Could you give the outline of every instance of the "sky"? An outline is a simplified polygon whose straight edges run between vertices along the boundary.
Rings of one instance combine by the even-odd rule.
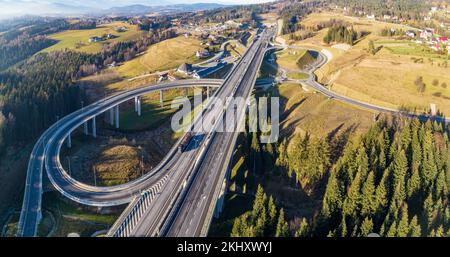
[[[20,16],[28,14],[58,14],[60,15],[76,13],[85,13],[86,10],[91,11],[108,9],[112,7],[117,7],[136,4],[148,5],[149,6],[179,4],[207,3],[230,4],[251,4],[267,2],[272,0],[0,0],[0,20],[3,19],[16,16]]]

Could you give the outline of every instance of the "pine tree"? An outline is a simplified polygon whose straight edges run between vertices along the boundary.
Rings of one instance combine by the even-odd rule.
[[[386,234],[387,237],[395,237],[397,235],[396,226],[396,221],[394,221],[389,228],[389,229]]]
[[[373,223],[371,219],[367,217],[366,217],[363,222],[361,226],[361,236],[365,237],[369,235],[369,234],[373,232]]]
[[[421,229],[420,225],[419,225],[417,220],[417,216],[414,216],[411,221],[409,225],[409,228],[408,237],[420,237],[422,233],[421,234]]]
[[[285,220],[284,216],[284,212],[283,208],[281,208],[279,214],[278,222],[277,225],[275,237],[287,237],[288,235],[288,224]]]
[[[347,235],[347,226],[346,222],[345,215],[343,215],[341,221],[340,226],[339,224],[338,230],[339,234],[337,234],[341,237],[346,237]]]
[[[405,237],[407,236],[409,231],[408,220],[408,211],[407,206],[405,203],[402,208],[401,214],[401,218],[399,224],[398,222],[397,231],[397,236],[400,237]]]
[[[364,216],[369,216],[375,213],[376,202],[375,195],[374,175],[373,172],[370,172],[363,186],[362,192],[361,203],[361,215]]]
[[[357,173],[354,180],[351,185],[348,192],[347,197],[344,202],[343,209],[344,216],[345,215],[349,217],[353,220],[356,218],[356,214],[359,212],[360,208],[360,186],[361,184],[360,179],[360,175],[361,174]]]
[[[295,237],[307,237],[309,234],[309,225],[306,219],[304,217],[301,222],[300,226],[296,232],[295,233]]]
[[[419,173],[418,168],[413,168],[413,171],[411,176],[408,180],[407,185],[407,196],[410,198],[415,195],[417,195],[421,187],[421,185]]]
[[[268,204],[268,212],[269,216],[268,225],[269,228],[275,228],[275,227],[277,220],[277,212],[275,204],[272,196],[270,196]],[[270,234],[272,234],[271,232]]]

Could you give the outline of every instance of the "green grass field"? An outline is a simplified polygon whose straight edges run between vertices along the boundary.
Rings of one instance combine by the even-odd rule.
[[[137,26],[128,24],[124,22],[115,22],[110,24],[100,25],[96,29],[84,30],[69,30],[54,34],[49,36],[49,38],[57,40],[58,43],[41,51],[46,52],[68,49],[88,53],[97,53],[101,51],[102,45],[106,43],[127,41],[139,38],[144,32],[139,30]],[[91,43],[88,41],[90,37],[96,36],[100,37],[108,32],[118,37],[104,41]],[[114,29],[125,26],[128,30],[124,32],[118,32]]]

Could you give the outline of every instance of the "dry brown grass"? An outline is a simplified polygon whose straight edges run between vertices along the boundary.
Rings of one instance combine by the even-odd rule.
[[[95,160],[91,168],[95,169],[98,182],[104,185],[116,185],[136,179],[144,172],[144,166],[141,162],[141,158],[143,159],[145,153],[140,148],[127,145],[119,145],[111,147],[105,148],[98,156]]]
[[[367,102],[392,108],[399,108],[403,107],[414,108],[420,111],[429,109],[430,103],[434,103],[445,114],[450,114],[450,87],[444,88],[440,86],[443,82],[450,86],[450,68],[444,68],[444,60],[434,58],[430,54],[431,59],[424,57],[424,52],[418,52],[414,55],[414,46],[403,54],[394,54],[403,50],[393,51],[387,48],[407,47],[407,43],[379,36],[379,32],[384,28],[400,28],[404,30],[410,29],[407,26],[344,16],[340,14],[321,13],[319,14],[312,14],[306,19],[302,23],[308,26],[312,26],[320,22],[335,19],[343,20],[352,24],[357,31],[367,31],[371,33],[353,46],[350,50],[345,51],[324,45],[322,41],[326,29],[322,30],[314,37],[301,41],[289,43],[321,49],[326,49],[333,54],[333,59],[316,72],[320,81],[325,84],[330,85],[332,89],[341,94]],[[424,93],[418,93],[414,82],[418,76],[422,76],[427,86]],[[368,54],[367,48],[369,40],[373,40],[377,46],[385,46],[375,55]],[[439,86],[432,86],[433,79],[439,80]],[[416,63],[416,58],[424,58],[423,63]]]
[[[334,100],[330,100],[322,95],[317,93],[310,93],[303,90],[299,84],[283,84],[279,86],[279,93],[282,98],[282,102],[283,118],[280,122],[280,132],[290,138],[297,134],[303,135],[307,132],[319,137],[324,137],[337,128],[341,132],[349,129],[354,128],[353,134],[358,134],[362,133],[368,129],[372,123],[374,114]]]

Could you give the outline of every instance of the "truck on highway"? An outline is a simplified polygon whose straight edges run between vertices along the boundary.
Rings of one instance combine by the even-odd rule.
[[[181,141],[180,145],[178,147],[178,151],[181,152],[185,151],[185,150],[189,144],[189,143],[193,136],[191,132],[187,132],[183,137],[183,139]]]

